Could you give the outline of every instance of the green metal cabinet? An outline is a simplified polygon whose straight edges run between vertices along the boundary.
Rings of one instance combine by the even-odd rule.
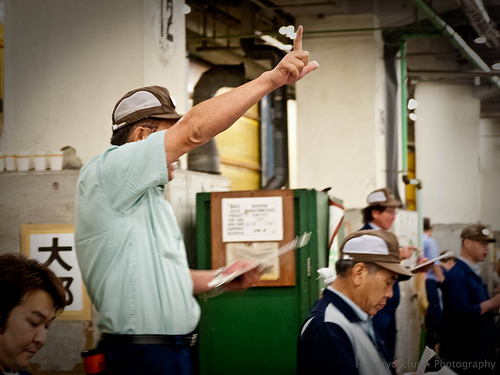
[[[326,193],[313,190],[300,189],[293,192],[294,200],[295,232],[296,236],[310,230],[312,235],[308,245],[295,251],[296,285],[289,287],[256,287],[245,291],[225,293],[216,297],[208,298],[204,295],[198,296],[202,313],[199,328],[198,362],[200,374],[206,375],[261,374],[296,374],[296,345],[300,328],[314,302],[319,298],[323,285],[322,281],[318,279],[317,269],[328,265],[328,197]],[[211,269],[211,232],[210,193],[198,193],[197,198],[197,259],[198,269]]]

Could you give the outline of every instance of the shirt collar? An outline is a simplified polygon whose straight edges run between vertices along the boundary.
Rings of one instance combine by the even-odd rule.
[[[374,230],[378,230],[382,229],[382,228],[372,222],[369,222],[369,224]]]
[[[481,272],[481,267],[477,264],[476,264],[465,258],[461,256],[459,256],[458,259],[459,259],[465,263],[476,275],[480,276]]]
[[[329,286],[326,288],[333,292],[345,301],[348,305],[358,317],[361,321],[365,322],[368,321],[369,316],[356,304],[350,299],[346,296],[331,286]]]

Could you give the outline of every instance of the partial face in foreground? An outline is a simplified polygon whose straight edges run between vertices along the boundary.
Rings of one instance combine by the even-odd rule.
[[[356,302],[361,309],[369,315],[373,316],[374,315],[385,306],[388,298],[392,297],[393,293],[393,286],[397,279],[397,274],[386,269],[382,269],[376,273],[370,274],[366,268],[364,269],[360,284],[357,291],[357,300]]]
[[[38,289],[32,292],[25,297],[20,304],[12,309],[6,322],[4,331],[0,335],[0,370],[5,371],[17,371],[29,365],[31,359],[44,344],[46,340],[47,330],[55,317],[55,309],[52,297],[46,291]]]

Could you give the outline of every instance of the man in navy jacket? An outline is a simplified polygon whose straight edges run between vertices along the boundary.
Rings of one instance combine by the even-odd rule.
[[[481,267],[477,264],[486,259],[488,252],[488,244],[496,241],[481,223],[464,228],[461,234],[462,244],[461,254],[455,266],[448,272],[442,285],[443,299],[442,343],[440,350],[441,357],[446,361],[446,365],[459,374],[493,374],[494,359],[495,329],[493,311],[498,312],[500,305],[500,295],[489,298],[487,288],[480,276]]]
[[[380,338],[373,329],[372,318],[385,304],[392,295],[393,286],[399,275],[409,278],[413,275],[400,264],[397,237],[393,234],[383,230],[367,230],[353,233],[346,238],[340,250],[339,260],[335,264],[337,276],[324,292],[322,298],[316,302],[302,327],[298,345],[298,375],[321,374],[333,374],[386,375],[395,374],[395,367],[392,357],[387,351]]]

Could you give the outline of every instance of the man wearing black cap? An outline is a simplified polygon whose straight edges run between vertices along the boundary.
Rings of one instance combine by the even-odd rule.
[[[308,52],[302,50],[303,27],[299,26],[294,44],[294,50],[286,55],[274,69],[231,91],[200,103],[183,116],[176,112],[174,102],[166,88],[153,86],[132,90],[120,99],[112,112],[113,126],[112,146],[104,153],[95,157],[81,169],[77,187],[75,214],[75,244],[82,275],[91,299],[100,314],[100,329],[103,334],[99,347],[105,352],[106,374],[191,374],[190,347],[196,339],[193,333],[199,321],[200,308],[193,294],[209,291],[208,283],[219,273],[231,273],[229,269],[217,271],[189,270],[182,235],[170,204],[164,198],[163,186],[172,180],[175,162],[184,154],[201,145],[228,128],[253,105],[270,92],[283,85],[294,83],[318,67],[317,62],[308,62]],[[244,289],[257,282],[261,273],[254,268],[227,285],[228,289]]]
[[[440,349],[440,356],[447,361],[446,365],[459,374],[492,374],[494,363],[494,345],[495,333],[494,318],[491,311],[500,307],[500,295],[489,298],[487,288],[480,276],[481,267],[477,264],[486,260],[488,252],[488,244],[495,241],[487,228],[480,224],[467,226],[461,233],[462,245],[461,253],[454,267],[448,272],[442,285],[443,299],[442,343]]]
[[[394,234],[381,230],[366,230],[353,233],[345,239],[340,249],[339,258],[335,265],[337,275],[331,284],[324,290],[322,298],[316,302],[302,327],[298,344],[298,375],[321,374],[364,374],[368,375],[381,374],[396,374],[392,356],[387,351],[380,338],[373,328],[372,316],[382,309],[393,292],[393,286],[398,277],[409,278],[413,275],[400,264],[398,240]]]

